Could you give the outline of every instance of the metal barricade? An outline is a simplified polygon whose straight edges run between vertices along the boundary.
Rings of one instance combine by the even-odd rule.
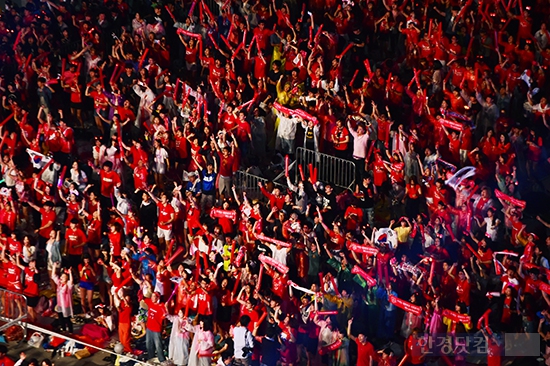
[[[349,189],[353,189],[355,182],[355,170],[356,168],[354,162],[326,154],[317,152],[300,147],[296,151],[296,160],[297,164],[302,166],[306,179],[309,174],[308,165],[310,164],[318,170],[317,175],[317,181],[325,182],[329,182],[340,188]],[[300,177],[297,173],[296,178],[296,183],[299,181]]]
[[[27,333],[27,316],[28,318],[27,300],[26,296],[0,287],[0,332],[4,332],[9,328],[13,326],[17,326],[21,328],[23,332],[22,340],[26,339]]]
[[[245,191],[247,196],[250,200],[257,199],[261,199],[264,197],[258,185],[259,182],[261,182],[265,185],[268,181],[268,179],[252,174],[239,170],[234,174],[233,179],[233,184],[236,188],[238,194],[241,195]],[[277,182],[277,178],[273,183],[277,187],[283,189],[288,188],[284,184]]]

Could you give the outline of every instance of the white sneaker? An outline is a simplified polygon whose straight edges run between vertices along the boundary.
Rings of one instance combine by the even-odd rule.
[[[85,318],[88,319],[92,318],[92,313],[90,312],[85,314]]]

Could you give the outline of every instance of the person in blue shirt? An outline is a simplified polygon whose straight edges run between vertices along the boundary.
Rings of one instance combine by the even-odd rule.
[[[211,209],[214,205],[215,198],[216,192],[216,182],[217,176],[216,161],[215,158],[213,162],[207,162],[205,170],[199,163],[199,168],[201,168],[202,177],[201,184],[202,182],[202,187],[200,202],[201,212],[206,212]]]
[[[189,180],[187,183],[186,187],[185,187],[187,192],[188,191],[192,193],[194,197],[199,197],[201,193],[201,181],[198,176],[198,172],[190,172],[188,175]]]

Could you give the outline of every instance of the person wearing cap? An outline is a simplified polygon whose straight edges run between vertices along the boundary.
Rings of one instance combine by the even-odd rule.
[[[95,324],[86,324],[83,326],[81,331],[82,335],[88,336],[95,340],[108,340],[115,326],[111,312],[104,303],[101,303],[95,306],[95,308],[99,315],[94,318]]]
[[[199,198],[202,192],[201,189],[201,180],[200,180],[198,172],[194,171],[188,173],[188,178],[189,180],[186,185],[185,190],[192,193],[195,197]]]

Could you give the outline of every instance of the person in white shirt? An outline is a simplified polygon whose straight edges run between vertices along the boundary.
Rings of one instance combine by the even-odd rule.
[[[231,330],[231,334],[233,338],[234,342],[234,361],[233,365],[238,365],[246,366],[250,365],[251,359],[252,349],[254,345],[254,339],[252,334],[247,328],[250,323],[251,319],[248,315],[244,315],[240,318],[239,325]]]
[[[278,118],[279,122],[277,130],[276,139],[276,149],[280,150],[284,154],[293,154],[294,150],[296,131],[296,125],[301,122],[301,118],[295,117],[290,117],[283,113],[274,110]]]
[[[353,129],[349,120],[348,120],[347,124],[349,132],[354,137],[353,144],[353,159],[355,163],[356,177],[356,182],[361,181],[363,174],[364,176],[365,164],[364,162],[367,157],[367,148],[369,140],[369,133],[367,129],[363,123],[358,123],[356,129]]]
[[[139,128],[141,127],[141,121],[146,120],[150,117],[150,113],[148,107],[152,103],[156,96],[150,88],[145,84],[139,81],[133,88],[134,92],[140,97],[140,101],[138,111],[135,122],[135,126]]]
[[[269,248],[271,249],[273,255],[272,256],[275,260],[285,266],[287,265],[287,256],[290,251],[291,247],[284,247],[278,244],[269,244]]]

